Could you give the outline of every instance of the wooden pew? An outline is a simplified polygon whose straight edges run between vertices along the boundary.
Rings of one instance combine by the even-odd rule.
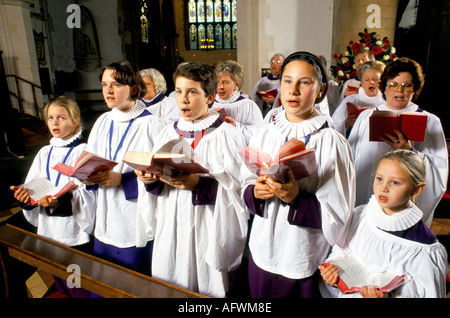
[[[206,298],[206,296],[169,284],[133,271],[63,245],[10,225],[0,226],[0,244],[5,245],[8,249],[10,256],[65,280],[71,275],[75,275],[71,271],[67,272],[68,266],[74,264],[80,267],[80,275],[81,287],[106,298]]]

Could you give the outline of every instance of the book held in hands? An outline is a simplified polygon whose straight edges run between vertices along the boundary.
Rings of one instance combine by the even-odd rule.
[[[147,152],[128,151],[123,159],[124,162],[135,169],[143,171],[147,171],[160,176],[165,177],[181,173],[186,174],[209,173],[209,171],[195,153],[191,146],[182,136],[166,143],[159,149],[155,153]]]
[[[369,272],[367,268],[360,259],[360,258],[354,255],[349,256],[330,261],[321,265],[327,267],[333,264],[339,269],[339,278],[337,286],[342,292],[348,294],[358,292],[365,286],[375,286],[384,293],[387,293],[399,287],[405,283],[405,275],[398,275],[387,272],[379,272],[373,273]]]
[[[357,118],[360,114],[360,113],[368,109],[375,108],[373,107],[363,107],[353,103],[349,102],[346,103],[348,114],[349,115],[355,115]]]
[[[413,141],[424,142],[428,116],[419,112],[409,112],[397,113],[389,111],[374,111],[369,120],[369,141],[381,141],[385,134],[389,133],[395,136],[394,130],[399,130],[408,140]]]
[[[50,181],[46,178],[42,177],[44,178],[39,178],[22,185],[20,186],[29,190],[30,200],[29,205],[35,206],[38,205],[38,200],[48,195],[55,199],[56,199],[63,195],[69,191],[77,187],[73,181],[68,181],[67,183],[57,187]]]
[[[60,163],[57,164],[52,168],[67,176],[76,178],[80,180],[86,180],[89,176],[94,175],[100,172],[107,171],[113,169],[117,164],[117,162],[104,158],[89,152],[85,151],[80,157],[77,161],[73,167],[66,164]]]
[[[300,140],[292,138],[281,147],[274,158],[261,149],[253,145],[249,145],[239,153],[244,162],[249,169],[251,171],[257,175],[266,175],[275,180],[286,181],[288,170],[292,170],[295,178],[297,180],[317,174],[317,166],[314,149],[306,149],[305,144]]]

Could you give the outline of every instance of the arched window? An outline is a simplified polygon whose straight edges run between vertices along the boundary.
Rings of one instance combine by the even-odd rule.
[[[236,0],[186,0],[187,23],[187,30],[189,34],[187,44],[187,48],[192,50],[233,49],[237,49],[237,13]]]
[[[140,0],[141,10],[140,15],[141,35],[141,41],[144,43],[149,43],[149,29],[148,12],[148,8],[147,1],[145,0]]]

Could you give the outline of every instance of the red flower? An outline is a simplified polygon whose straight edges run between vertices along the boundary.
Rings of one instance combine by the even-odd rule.
[[[349,67],[351,65],[347,62],[343,64],[345,67]]]
[[[336,70],[339,71],[343,69],[339,66],[336,66]]]
[[[389,45],[390,44],[390,40],[389,39],[385,39],[384,42],[384,44]]]
[[[350,73],[350,77],[353,78],[355,78],[357,75],[357,71],[354,71]]]
[[[361,48],[361,43],[359,42],[354,42],[352,45],[352,49],[355,53],[356,52]]]
[[[334,59],[338,59],[339,57],[339,55],[335,53],[333,56]]]
[[[397,57],[397,55],[396,54],[392,54],[391,57],[391,59],[396,59]]]
[[[376,56],[382,53],[382,49],[380,47],[376,46],[374,46],[373,48],[372,46],[371,52]]]

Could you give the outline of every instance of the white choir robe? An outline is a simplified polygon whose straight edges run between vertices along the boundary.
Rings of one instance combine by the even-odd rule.
[[[122,174],[122,185],[114,187],[98,186],[96,221],[94,236],[101,242],[121,248],[136,247],[136,220],[137,198],[137,188],[135,190],[135,194],[128,194],[124,185],[125,179],[131,183],[135,182],[137,187],[136,175],[133,168],[122,161],[127,151],[151,152],[157,136],[165,124],[154,115],[139,117],[147,111],[142,101],[138,101],[128,112],[122,112],[115,108],[101,115],[94,124],[89,137],[87,150],[103,157],[110,159],[110,148],[109,144],[111,121],[115,122],[111,146],[112,158],[131,120],[134,119],[115,160],[118,164],[112,170]]]
[[[445,298],[446,292],[445,278],[447,273],[447,253],[445,247],[437,241],[431,244],[426,244],[396,236],[384,231],[401,231],[409,229],[420,221],[423,213],[412,203],[408,208],[391,216],[384,213],[373,195],[368,204],[359,206],[355,210],[352,223],[349,229],[348,240],[344,247],[334,247],[326,262],[334,259],[352,255],[357,255],[367,267],[370,272],[389,272],[399,275],[405,275],[406,283],[392,292],[390,296],[397,298]],[[361,298],[360,293],[344,294],[337,288],[323,282],[320,287],[323,297]]]
[[[161,119],[165,123],[172,123],[176,121],[180,118],[180,114],[177,103],[175,97],[171,97],[159,96],[163,94],[160,94],[154,98],[159,98],[159,101],[153,104],[152,101],[146,102],[145,100],[143,101],[152,105],[147,107],[151,114]]]
[[[71,180],[79,187],[71,191],[73,196],[71,200],[72,208],[72,216],[48,216],[46,213],[46,208],[38,206],[31,209],[23,209],[24,216],[30,223],[37,227],[37,234],[69,246],[75,246],[84,244],[90,241],[90,235],[93,231],[95,219],[96,193],[93,191],[86,190],[85,184],[76,179],[60,174],[59,185],[62,185]],[[67,141],[57,138],[52,138],[50,144],[40,149],[33,161],[26,178],[25,183],[43,177],[48,178],[46,170],[50,149],[51,151],[50,159],[48,163],[49,168],[50,180],[55,185],[59,172],[51,168],[58,163],[62,163],[70,148],[65,146],[81,137],[81,132]],[[72,167],[86,148],[86,143],[81,143],[73,149],[65,163]],[[51,207],[50,212],[55,211]]]
[[[426,176],[425,178],[426,186],[418,200],[418,206],[423,212],[424,216],[423,221],[426,225],[430,226],[433,216],[435,208],[441,199],[446,189],[448,176],[448,153],[443,129],[439,117],[424,110],[423,114],[428,115],[426,134],[424,142],[411,142],[413,147],[424,161],[426,169]],[[383,142],[369,142],[369,118],[374,110],[370,109],[361,113],[356,121],[348,138],[351,145],[356,169],[357,181],[356,206],[367,203],[373,192],[373,186],[375,165],[380,158],[387,153],[393,150],[389,145]],[[417,111],[418,107],[416,104],[412,103],[401,111]],[[384,103],[376,107],[380,110],[391,110]]]
[[[364,89],[360,88],[357,94],[354,94],[347,97],[341,102],[332,117],[333,119],[334,127],[337,131],[346,136],[347,132],[345,125],[345,121],[348,116],[347,103],[352,103],[357,105],[361,107],[375,107],[381,104],[386,103],[382,96],[381,92],[374,97],[370,97],[365,93]]]
[[[205,135],[195,149],[196,153],[209,170],[210,176],[218,181],[217,195],[214,205],[192,205],[193,191],[179,190],[165,184],[161,193],[157,196],[147,192],[142,182],[139,182],[138,217],[138,245],[143,246],[150,240],[154,239],[152,263],[152,276],[175,285],[212,297],[224,297],[228,289],[228,272],[237,269],[240,264],[247,237],[248,213],[240,197],[240,170],[241,160],[238,156],[238,152],[246,147],[246,142],[240,130],[227,123],[223,124]],[[178,123],[178,128],[185,131],[199,131],[212,125],[219,116],[217,112],[210,110],[208,117],[194,124],[180,119]],[[158,149],[167,142],[180,137],[172,125],[168,125],[162,131],[153,149]]]
[[[295,138],[304,141],[306,136],[310,134],[310,139],[306,146],[315,150],[318,171],[317,175],[297,181],[301,190],[315,195],[320,203],[322,228],[318,229],[294,225],[290,225],[287,220],[290,207],[277,198],[265,200],[264,209],[264,217],[255,216],[251,230],[249,246],[253,259],[257,266],[266,271],[282,275],[291,279],[301,279],[311,276],[328,254],[330,247],[336,244],[340,244],[345,240],[346,230],[351,218],[351,213],[354,207],[355,189],[355,181],[354,166],[348,142],[343,136],[331,128],[322,128],[328,117],[316,111],[310,118],[298,124],[289,122],[286,118],[285,111],[278,113],[273,122],[262,127],[256,131],[250,143],[259,147],[273,157],[279,149],[288,139]],[[243,165],[242,174],[244,179],[242,193],[249,186],[255,184],[256,176]]]
[[[225,100],[220,98],[217,95],[214,104],[210,107],[213,109],[224,108],[228,116],[232,117],[236,122],[236,126],[241,130],[245,137],[247,141],[249,141],[254,131],[257,127],[263,123],[263,118],[261,113],[257,105],[250,99],[246,97],[238,91],[235,91],[231,96],[231,97]]]

